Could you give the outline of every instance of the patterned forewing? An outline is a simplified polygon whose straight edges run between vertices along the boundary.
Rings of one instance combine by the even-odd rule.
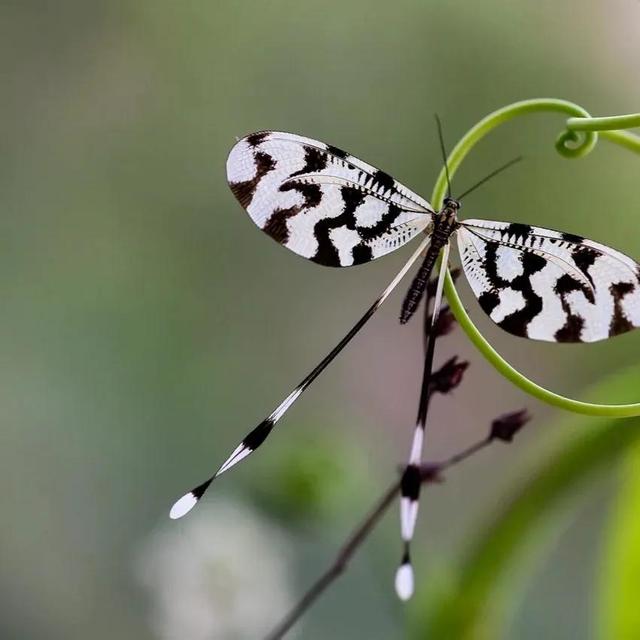
[[[431,224],[431,207],[427,202],[383,172],[335,147],[293,134],[267,131],[252,134],[242,139],[232,148],[227,163],[227,175],[231,190],[256,224],[275,240],[301,256],[327,266],[347,266],[364,263],[386,254],[409,241]]]
[[[539,340],[558,342],[593,342],[626,332],[640,325],[640,267],[634,260],[615,250],[579,236],[527,225],[466,219],[456,233],[464,271],[482,308],[499,326],[512,334]]]

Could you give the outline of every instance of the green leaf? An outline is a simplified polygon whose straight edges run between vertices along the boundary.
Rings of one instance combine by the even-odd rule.
[[[640,637],[640,608],[637,603],[640,586],[640,447],[636,445],[628,453],[621,468],[620,488],[609,523],[609,528],[603,556],[599,600],[598,637],[603,639],[634,640]]]
[[[343,515],[350,515],[353,502],[360,495],[367,494],[369,482],[366,461],[362,454],[362,450],[352,438],[331,430],[323,430],[319,424],[314,435],[303,429],[288,438],[271,457],[262,459],[260,472],[253,475],[249,482],[249,491],[257,506],[290,525],[303,525],[332,520]]]
[[[521,472],[522,479],[503,503],[504,507],[487,522],[467,544],[457,568],[437,587],[417,599],[411,627],[413,638],[446,638],[450,640],[478,640],[499,638],[509,614],[515,606],[515,597],[535,566],[532,560],[543,551],[551,533],[559,531],[559,525],[576,504],[570,497],[604,468],[610,468],[633,445],[640,442],[640,419],[617,420],[610,418],[573,418],[562,420],[550,428],[555,432],[551,443],[537,451],[528,471]],[[595,397],[614,397],[636,392],[640,370],[636,368],[611,378],[594,389]],[[606,638],[628,637],[613,634]]]

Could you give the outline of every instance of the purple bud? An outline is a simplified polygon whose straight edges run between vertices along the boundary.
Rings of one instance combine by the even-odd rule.
[[[461,382],[465,371],[469,366],[469,362],[465,361],[458,362],[456,355],[443,364],[440,368],[432,374],[430,382],[430,388],[431,392],[439,392],[444,394],[448,393],[458,386]]]
[[[514,436],[531,418],[526,408],[521,410],[505,414],[496,418],[492,423],[489,438],[491,440],[499,439],[505,442],[511,442]]]
[[[448,306],[442,308],[435,326],[435,336],[440,337],[447,335],[453,331],[456,325],[455,317]]]
[[[443,476],[441,475],[442,469],[440,465],[431,463],[423,463],[419,468],[421,482],[426,483],[442,483],[444,480]]]

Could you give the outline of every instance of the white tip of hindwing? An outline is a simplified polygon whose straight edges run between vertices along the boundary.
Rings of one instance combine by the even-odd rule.
[[[406,561],[398,567],[395,578],[395,589],[398,596],[402,601],[407,601],[412,597],[414,590],[414,575],[412,565]]]
[[[173,506],[170,511],[170,515],[171,519],[179,519],[193,509],[215,478],[229,469],[252,453],[267,437],[276,423],[270,418],[268,418],[261,423],[250,433],[245,438],[236,448],[226,461],[219,469],[216,474],[180,498]]]
[[[175,520],[180,518],[187,514],[197,504],[198,500],[193,492],[189,492],[176,501],[172,507],[169,515],[171,519]]]

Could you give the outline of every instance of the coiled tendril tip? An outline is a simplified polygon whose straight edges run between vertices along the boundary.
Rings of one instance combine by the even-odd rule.
[[[560,155],[569,159],[584,157],[594,149],[600,136],[629,150],[640,154],[640,137],[623,129],[640,127],[640,114],[595,118],[579,105],[563,100],[551,98],[543,98],[517,102],[495,111],[484,118],[467,132],[450,153],[447,162],[450,176],[453,176],[472,148],[491,131],[498,126],[522,115],[541,112],[555,112],[569,116],[565,123],[565,130],[556,138],[555,147]],[[474,324],[463,306],[450,274],[446,274],[444,291],[452,311],[461,327],[476,347],[500,374],[530,395],[553,406],[584,415],[624,418],[640,415],[640,403],[622,404],[595,404],[568,398],[542,387],[517,370],[496,351]],[[436,210],[441,207],[447,188],[446,175],[443,167],[436,181],[431,201]]]

